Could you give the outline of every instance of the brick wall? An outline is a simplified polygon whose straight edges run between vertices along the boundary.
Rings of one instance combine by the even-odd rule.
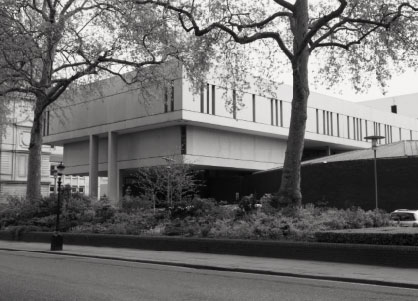
[[[325,202],[330,206],[342,208],[353,206],[359,206],[365,209],[373,209],[375,205],[374,178],[373,169],[373,160],[358,160],[306,165],[302,167],[302,181],[301,185],[303,197],[303,203],[312,203]],[[379,207],[388,211],[401,208],[418,209],[418,158],[411,157],[396,159],[381,159],[377,161]],[[243,189],[245,194],[256,193],[259,197],[265,193],[277,192],[280,186],[281,170],[273,170],[265,172],[254,174],[245,178]]]

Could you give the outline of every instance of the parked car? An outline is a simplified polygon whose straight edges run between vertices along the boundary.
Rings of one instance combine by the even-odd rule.
[[[418,210],[400,209],[393,211],[390,215],[390,221],[391,225],[397,226],[414,227],[418,227]]]

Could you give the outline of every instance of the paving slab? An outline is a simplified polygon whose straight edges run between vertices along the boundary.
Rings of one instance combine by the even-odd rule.
[[[169,265],[203,269],[207,269],[251,273],[257,273],[284,276],[330,280],[392,286],[413,288],[418,290],[418,268],[402,268],[342,263],[301,260],[256,257],[232,255],[167,251],[156,251],[132,249],[119,248],[64,245],[63,251],[55,252],[50,251],[50,245],[46,243],[0,241],[0,250],[26,251],[33,252],[52,253],[56,254],[138,262]]]

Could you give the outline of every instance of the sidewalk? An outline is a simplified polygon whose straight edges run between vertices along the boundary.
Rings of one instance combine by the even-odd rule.
[[[184,252],[139,250],[118,248],[64,245],[64,251],[54,252],[49,251],[50,245],[46,243],[33,243],[4,241],[0,240],[0,250],[26,251],[57,254],[128,261],[146,263],[160,264],[193,268],[264,274],[305,278],[330,280],[411,288],[418,289],[418,269],[411,269],[375,266],[341,263],[269,258],[252,257],[248,256],[226,255]]]

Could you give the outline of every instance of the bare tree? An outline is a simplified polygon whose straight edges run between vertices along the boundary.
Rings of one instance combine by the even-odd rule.
[[[350,78],[358,90],[371,84],[361,78],[362,72],[373,73],[378,83],[382,85],[389,78],[393,69],[400,68],[400,64],[416,66],[417,34],[418,23],[417,19],[418,1],[402,1],[396,0],[380,1],[338,0],[329,1],[297,0],[293,1],[279,0],[246,1],[232,0],[202,1],[186,0],[132,0],[138,5],[154,5],[162,7],[176,15],[184,30],[200,37],[216,33],[224,33],[227,37],[226,43],[232,41],[242,45],[262,41],[273,47],[273,57],[276,57],[274,51],[282,54],[281,59],[290,63],[293,80],[293,93],[290,126],[279,194],[279,202],[300,206],[302,198],[300,187],[300,167],[303,150],[307,115],[307,105],[310,92],[308,67],[310,57],[315,54],[323,63],[319,73],[321,78],[331,84],[336,84],[342,79]]]
[[[155,209],[156,198],[160,203],[165,203],[168,208],[186,199],[191,199],[196,195],[203,184],[198,178],[199,171],[192,169],[190,165],[172,160],[174,161],[169,161],[167,165],[150,167],[146,167],[140,168],[131,175],[135,180],[131,185],[133,184],[141,197],[150,197],[152,200]]]
[[[194,61],[184,56],[190,48],[208,49],[190,38],[186,39],[170,25],[170,17],[161,9],[139,7],[127,1],[105,0],[2,0],[0,4],[0,97],[5,95],[17,97],[23,94],[33,99],[33,124],[29,149],[27,195],[27,200],[37,200],[40,196],[42,129],[42,118],[44,110],[57,100],[72,85],[100,78],[105,74],[118,76],[127,83],[135,81],[139,78],[153,75],[142,70],[147,67],[161,64],[173,58],[182,59],[189,62]],[[189,51],[194,55],[205,55],[211,51]],[[128,71],[134,71],[133,76],[131,72],[129,78],[123,75]]]

